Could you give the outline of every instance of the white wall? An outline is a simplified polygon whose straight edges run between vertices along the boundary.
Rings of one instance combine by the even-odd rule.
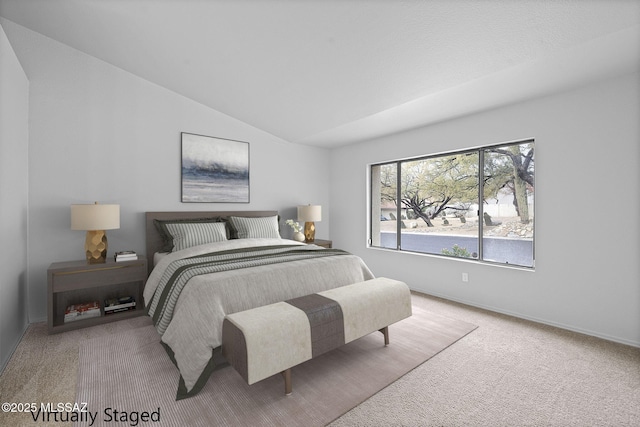
[[[633,74],[598,83],[579,89],[445,122],[403,133],[333,150],[331,157],[331,236],[336,246],[361,255],[376,275],[393,277],[407,282],[412,289],[625,343],[640,346],[640,230],[637,222],[640,209],[640,98],[640,75]],[[533,272],[436,257],[392,252],[366,248],[366,170],[369,163],[515,140],[530,137],[536,140],[536,268]],[[469,273],[469,283],[461,282],[461,272]]]
[[[29,272],[30,322],[44,320],[46,316],[46,270],[51,262],[84,258],[84,232],[70,230],[70,204],[99,202],[121,204],[121,229],[107,232],[110,251],[129,249],[144,253],[144,212],[155,210],[278,210],[284,219],[295,217],[297,204],[320,204],[329,209],[328,183],[325,177],[330,155],[327,150],[289,144],[273,136],[80,52],[6,20],[1,20],[30,81],[29,211],[30,215]],[[180,132],[188,132],[250,142],[250,204],[184,204],[180,202]],[[328,217],[317,224],[317,237],[329,237],[329,221]],[[290,230],[284,225],[283,233],[286,238]]]
[[[0,222],[2,241],[0,251],[0,373],[4,367],[28,324],[27,311],[27,234],[28,204],[28,110],[29,84],[25,75],[1,25],[0,28]]]

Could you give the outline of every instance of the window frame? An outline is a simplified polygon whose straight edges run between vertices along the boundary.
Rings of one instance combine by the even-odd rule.
[[[535,189],[535,184],[533,194],[534,198],[531,223],[534,231],[531,239],[532,253],[531,266],[484,259],[484,221],[478,219],[483,218],[485,210],[483,201],[485,166],[485,152],[491,149],[531,143],[535,146],[535,138],[525,138],[525,139],[496,143],[458,150],[448,151],[430,154],[371,163],[367,164],[367,184],[368,188],[367,195],[367,248],[437,257],[527,270],[528,271],[535,271],[536,252],[535,243],[535,220],[536,216]],[[470,258],[419,251],[407,249],[402,249],[402,220],[397,220],[395,231],[396,237],[395,248],[378,245],[374,245],[374,224],[373,201],[380,198],[380,193],[374,194],[375,189],[380,187],[373,182],[374,177],[373,168],[396,164],[396,199],[399,200],[402,186],[402,179],[401,172],[403,163],[456,155],[463,155],[469,153],[478,153],[478,189],[477,204],[478,232],[477,236],[478,248],[477,258]],[[401,202],[396,204],[396,218],[402,218],[401,213],[403,208]],[[534,167],[533,182],[537,181]]]

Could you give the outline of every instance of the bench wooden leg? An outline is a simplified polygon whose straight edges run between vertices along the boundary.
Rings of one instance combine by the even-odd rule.
[[[292,392],[292,390],[291,369],[290,368],[283,371],[280,373],[284,376],[285,385],[285,395],[290,395]]]
[[[384,338],[385,346],[389,345],[389,337],[388,326],[379,330],[384,336]]]

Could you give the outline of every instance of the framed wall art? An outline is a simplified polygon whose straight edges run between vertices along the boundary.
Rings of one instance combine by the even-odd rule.
[[[182,154],[182,202],[189,203],[249,203],[249,143],[227,139],[193,134],[182,132],[181,136]]]

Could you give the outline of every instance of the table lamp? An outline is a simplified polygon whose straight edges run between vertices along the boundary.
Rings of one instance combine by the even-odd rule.
[[[315,238],[315,221],[321,221],[321,205],[304,205],[302,206],[298,206],[298,221],[305,221],[304,230],[305,242],[310,243],[314,242]]]
[[[107,251],[108,245],[105,230],[116,229],[120,229],[120,206],[115,204],[98,204],[96,201],[95,204],[71,204],[71,230],[86,230],[85,251],[88,264],[97,264],[106,262]]]

